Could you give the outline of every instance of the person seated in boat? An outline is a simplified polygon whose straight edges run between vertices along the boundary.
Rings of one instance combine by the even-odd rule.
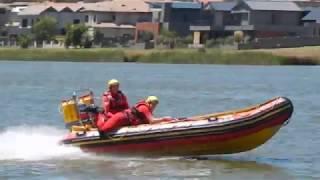
[[[103,93],[102,98],[102,106],[103,112],[100,112],[97,116],[96,126],[98,127],[117,113],[120,112],[124,111],[125,109],[129,109],[129,106],[126,95],[119,90],[120,86],[120,85],[119,81],[115,79],[112,79],[108,81],[107,86],[108,89]]]
[[[175,119],[169,116],[157,118],[153,116],[153,113],[155,109],[159,102],[158,98],[155,96],[149,96],[147,99],[139,102],[133,107],[122,112],[117,113],[111,117],[108,121],[104,121],[103,123],[98,123],[98,129],[102,132],[109,132],[124,126],[126,126],[144,124],[152,124],[171,121]]]
[[[107,91],[103,93],[102,100],[102,106],[104,110],[104,115],[108,118],[117,113],[129,108],[129,106],[126,95],[121,91],[119,90],[120,86],[120,85],[119,81],[115,79],[110,79],[112,80],[108,81],[108,87]]]

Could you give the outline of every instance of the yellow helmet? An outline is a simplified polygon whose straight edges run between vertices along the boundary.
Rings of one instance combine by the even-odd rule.
[[[118,80],[114,79],[112,79],[108,81],[108,85],[109,89],[111,86],[118,85],[120,84]]]
[[[159,103],[159,99],[155,96],[148,96],[146,100],[146,102],[150,104],[151,103]]]

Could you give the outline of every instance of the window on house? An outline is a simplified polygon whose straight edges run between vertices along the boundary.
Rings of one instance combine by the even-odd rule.
[[[112,15],[112,21],[115,21],[116,20],[116,16],[114,15]]]
[[[31,19],[31,25],[32,27],[34,23],[34,19]]]
[[[298,35],[294,32],[290,32],[289,31],[288,36],[296,36]]]
[[[66,35],[66,31],[65,28],[61,28],[60,31],[61,36],[62,35]]]
[[[271,24],[276,24],[276,18],[275,14],[272,13],[271,16]]]
[[[95,16],[94,14],[93,21],[94,22],[98,21],[97,20],[96,14]]]
[[[8,32],[6,31],[2,31],[1,34],[1,36],[7,36],[8,34]]]
[[[188,21],[188,17],[189,16],[185,15],[183,17],[183,22],[187,22]]]
[[[248,13],[242,13],[241,16],[241,25],[248,25],[249,23],[249,17]]]
[[[85,17],[85,22],[89,22],[89,16],[87,14]]]
[[[10,34],[9,37],[9,39],[13,38],[11,39],[15,39],[19,36],[16,34]]]
[[[28,25],[28,19],[22,19],[22,27],[27,27]]]
[[[74,19],[73,22],[73,24],[80,24],[80,20],[78,19]]]

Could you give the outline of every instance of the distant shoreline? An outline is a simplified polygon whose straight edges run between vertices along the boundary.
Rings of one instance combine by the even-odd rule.
[[[37,61],[50,61],[73,62],[126,62],[149,63],[183,64],[207,64],[258,65],[320,65],[320,47],[309,47],[312,48],[318,48],[319,58],[315,55],[311,57],[309,51],[316,51],[312,49],[310,50],[306,48],[302,50],[298,48],[269,50],[245,50],[245,51],[213,49],[170,49],[163,50],[159,49],[145,50],[140,50],[109,48],[74,49],[31,49],[9,48],[0,48],[0,60]],[[294,54],[298,52],[301,54]],[[301,53],[305,51],[305,54]]]

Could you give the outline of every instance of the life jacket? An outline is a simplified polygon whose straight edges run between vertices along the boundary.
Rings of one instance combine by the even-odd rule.
[[[127,103],[125,95],[120,91],[119,90],[116,96],[117,97],[112,96],[111,92],[107,91],[109,92],[103,94],[103,96],[104,96],[110,101],[109,108],[109,113],[110,111],[113,115],[114,114],[118,112],[120,112],[126,109],[127,107],[128,109],[127,104],[129,103]],[[113,98],[108,98],[111,96]]]
[[[138,107],[143,106],[147,106],[150,112],[151,110],[148,104],[149,103],[144,102],[146,101],[141,101],[139,102],[135,105],[135,106],[130,109],[131,114],[133,118],[130,118],[131,123],[134,125],[143,124],[147,124],[149,123],[147,118],[144,113],[139,111],[138,108]]]

